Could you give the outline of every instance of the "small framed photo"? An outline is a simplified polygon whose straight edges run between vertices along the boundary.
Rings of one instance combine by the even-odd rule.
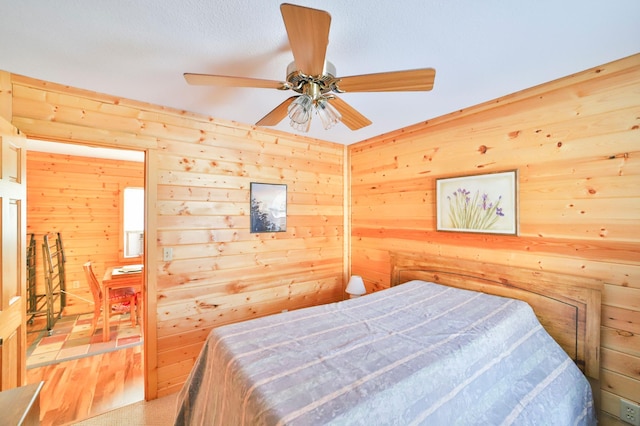
[[[287,223],[287,186],[284,184],[278,184],[258,183],[252,182],[250,185],[250,223],[251,233],[278,232],[282,232],[286,231]]]
[[[503,172],[436,179],[436,209],[437,231],[468,232],[513,235],[518,235],[518,175],[517,170]]]

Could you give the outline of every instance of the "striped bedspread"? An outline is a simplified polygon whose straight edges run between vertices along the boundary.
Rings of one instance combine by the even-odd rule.
[[[285,313],[217,328],[212,331],[178,399],[177,425],[411,425],[415,424],[434,425],[588,425],[596,423],[590,386],[578,368],[541,326],[528,303],[419,281],[411,282],[359,298]]]

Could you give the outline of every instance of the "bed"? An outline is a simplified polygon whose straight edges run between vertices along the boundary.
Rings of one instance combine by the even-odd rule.
[[[293,311],[220,327],[212,330],[179,396],[175,425],[209,425],[430,424],[565,424],[590,425],[596,423],[592,391],[585,375],[597,379],[601,282],[592,279],[441,257],[431,260],[409,253],[391,253],[391,287],[360,298]]]

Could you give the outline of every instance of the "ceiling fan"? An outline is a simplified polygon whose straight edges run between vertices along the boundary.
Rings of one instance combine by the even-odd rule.
[[[283,90],[292,90],[300,94],[288,98],[256,123],[261,126],[275,126],[288,115],[294,129],[305,132],[309,130],[312,114],[314,110],[320,118],[326,130],[341,121],[353,131],[371,125],[371,121],[333,93],[362,92],[418,91],[430,91],[433,87],[436,71],[432,68],[427,68],[342,77],[336,77],[335,65],[325,60],[331,19],[329,12],[286,3],[280,7],[294,59],[287,68],[286,81],[282,81],[230,76],[188,73],[183,74],[188,84],[196,85],[211,85],[233,87],[267,88]]]

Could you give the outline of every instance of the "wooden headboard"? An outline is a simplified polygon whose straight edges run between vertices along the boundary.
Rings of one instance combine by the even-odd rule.
[[[391,287],[415,279],[507,297],[523,300],[530,304],[541,323],[547,331],[561,346],[587,376],[595,379],[599,379],[599,361],[600,327],[602,280],[595,279],[476,261],[439,257],[431,257],[411,253],[391,252]]]

